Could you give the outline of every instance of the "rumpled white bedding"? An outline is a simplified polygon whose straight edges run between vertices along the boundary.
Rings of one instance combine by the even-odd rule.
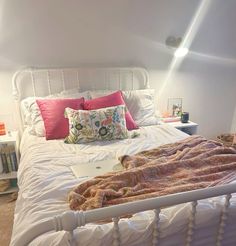
[[[133,154],[143,150],[154,148],[160,145],[180,140],[188,136],[172,127],[167,125],[159,125],[140,128],[140,136],[136,138],[117,141],[105,142],[96,142],[88,144],[74,145],[64,144],[62,140],[56,140],[46,141],[45,138],[41,138],[30,135],[26,129],[23,135],[21,143],[21,161],[18,173],[18,184],[20,189],[15,211],[15,215],[11,245],[18,246],[22,246],[17,243],[22,234],[34,225],[41,222],[47,218],[57,215],[69,210],[67,199],[67,193],[80,182],[86,179],[76,179],[68,166],[82,163],[117,157],[124,154]],[[161,213],[160,242],[161,246],[177,246],[185,245],[185,241],[187,229],[188,217],[190,210],[189,204],[185,204],[163,209]],[[196,239],[192,245],[215,245],[216,239],[217,227],[224,198],[215,198],[206,200],[200,201],[197,208],[198,214],[196,225],[196,232],[194,236]],[[153,227],[152,223],[153,217],[153,212],[149,211],[136,214],[130,219],[120,219],[121,245],[151,245]],[[74,234],[74,241],[75,245],[112,245],[112,223],[100,225],[89,224],[76,230]],[[70,245],[71,235],[66,232],[50,232],[38,237],[30,243],[31,246],[40,245],[54,246],[57,245]],[[235,226],[234,222],[236,218],[236,199],[233,198],[231,207],[229,212],[230,214],[226,229],[226,240],[223,245],[236,245]]]

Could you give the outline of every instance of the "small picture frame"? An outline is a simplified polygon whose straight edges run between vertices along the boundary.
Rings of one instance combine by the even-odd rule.
[[[181,98],[168,98],[168,109],[167,107],[168,112],[171,117],[177,117],[181,116],[182,111],[182,107],[183,99]]]

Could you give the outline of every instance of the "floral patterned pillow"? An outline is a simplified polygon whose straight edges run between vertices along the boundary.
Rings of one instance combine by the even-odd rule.
[[[65,143],[73,144],[90,142],[98,140],[104,140],[123,139],[128,138],[128,131],[126,127],[126,123],[125,116],[126,110],[124,105],[120,105],[118,106],[105,108],[94,110],[74,110],[70,108],[65,108],[65,117],[69,119],[69,135],[65,139]]]

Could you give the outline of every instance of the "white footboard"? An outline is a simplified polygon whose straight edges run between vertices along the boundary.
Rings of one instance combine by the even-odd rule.
[[[153,223],[153,240],[152,238],[153,245],[158,245],[159,239],[159,222],[160,220],[159,215],[162,207],[168,207],[184,203],[191,202],[192,207],[189,219],[189,222],[186,237],[186,246],[190,246],[193,238],[195,222],[197,211],[198,200],[225,195],[225,201],[219,222],[217,236],[215,240],[217,246],[220,246],[224,238],[224,230],[227,223],[227,215],[230,204],[231,194],[236,192],[236,183],[225,185],[202,189],[170,195],[154,198],[128,203],[97,209],[86,211],[79,211],[77,212],[69,211],[55,217],[47,220],[40,224],[33,227],[24,234],[18,242],[18,245],[27,245],[34,239],[42,234],[53,230],[58,231],[64,230],[70,232],[73,240],[73,230],[88,223],[95,222],[102,220],[113,219],[113,245],[116,246],[120,245],[122,235],[120,235],[119,224],[119,217],[129,214],[137,213],[143,211],[154,210],[155,215]]]

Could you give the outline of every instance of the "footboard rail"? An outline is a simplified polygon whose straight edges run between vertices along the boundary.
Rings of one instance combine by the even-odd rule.
[[[227,220],[227,215],[230,204],[231,194],[236,192],[236,183],[230,184],[196,190],[174,194],[132,202],[86,211],[69,211],[48,219],[43,222],[32,227],[24,233],[16,245],[27,245],[40,235],[50,231],[61,231],[63,230],[71,233],[73,241],[73,231],[78,227],[84,226],[88,223],[97,222],[102,220],[113,219],[113,245],[116,246],[120,245],[121,241],[121,237],[119,229],[119,217],[129,214],[133,214],[144,211],[150,210],[154,210],[153,233],[153,240],[152,238],[153,245],[158,245],[159,237],[159,222],[160,220],[159,215],[162,208],[190,202],[191,204],[191,210],[186,238],[186,246],[191,246],[192,238],[194,231],[195,221],[197,209],[196,208],[199,200],[225,195],[225,202],[222,209],[220,221],[218,227],[218,232],[215,245],[220,246],[223,240],[224,230]]]

